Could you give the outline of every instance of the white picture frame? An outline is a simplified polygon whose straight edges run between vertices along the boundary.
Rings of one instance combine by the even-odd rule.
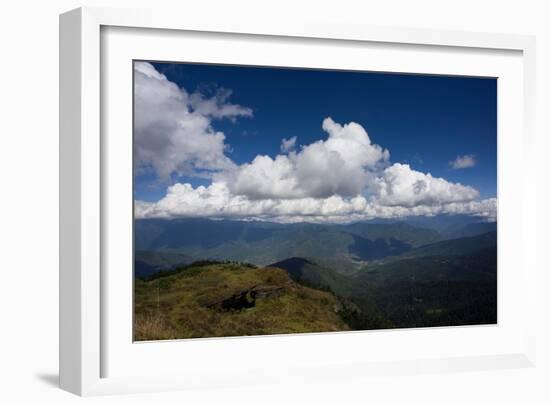
[[[535,362],[535,304],[537,269],[535,242],[530,242],[526,235],[536,233],[536,216],[534,190],[534,140],[535,40],[529,36],[373,27],[307,20],[300,24],[266,20],[215,20],[151,10],[114,10],[98,8],[80,8],[60,16],[60,384],[63,389],[81,395],[125,393],[233,385],[250,385],[268,382],[297,382],[385,374],[402,374],[534,366]],[[177,33],[192,32],[195,37],[210,35],[248,37],[259,43],[263,41],[283,44],[290,40],[305,46],[312,41],[328,41],[334,49],[351,44],[374,44],[382,46],[416,47],[417,52],[459,50],[476,54],[513,52],[515,56],[510,65],[510,83],[519,95],[512,105],[521,107],[518,133],[503,136],[505,148],[520,150],[523,168],[512,173],[501,163],[509,157],[499,155],[499,177],[504,176],[510,182],[499,184],[500,189],[521,186],[521,191],[507,197],[514,202],[503,205],[504,212],[513,211],[516,216],[509,226],[515,230],[516,251],[499,247],[499,263],[504,255],[514,253],[514,261],[521,267],[522,281],[517,283],[526,315],[521,322],[512,324],[507,334],[500,328],[427,331],[351,332],[341,334],[285,336],[219,339],[186,343],[150,343],[137,352],[116,343],[116,334],[123,334],[131,324],[117,319],[108,298],[116,280],[105,271],[110,264],[105,231],[114,216],[108,214],[115,175],[110,171],[109,156],[125,143],[116,144],[101,135],[111,129],[103,97],[110,91],[103,77],[104,57],[116,57],[105,48],[115,49],[120,57],[139,59],[142,55],[133,54],[131,45],[125,53],[115,40],[108,42],[102,34],[110,28],[154,30],[170,34],[163,47],[168,49],[179,38]],[[367,339],[391,339],[397,343],[426,339],[432,344],[440,344],[440,350],[426,350],[416,356],[405,356],[397,349],[392,357],[367,360],[360,356],[342,361],[330,357],[309,362],[308,346],[322,344],[332,349],[340,343],[352,345]],[[157,374],[134,372],[122,365],[111,371],[107,361],[132,361],[130,356],[112,353],[142,354],[141,359],[154,353],[163,358],[185,348],[191,358],[184,364],[171,364]],[[251,360],[267,349],[273,351],[271,371],[268,364],[259,371],[248,371],[243,367],[232,372],[223,364],[224,355],[243,354]],[[445,345],[458,337],[471,344],[479,337],[489,339],[495,336],[514,337],[514,341],[490,351],[481,342],[480,347],[446,352]],[[218,358],[208,359],[206,367],[216,363],[217,370],[185,372],[198,363],[199,352],[203,354],[215,350]],[[277,360],[277,348],[288,346],[305,353],[292,360]],[[439,64],[435,63],[432,70],[423,72],[438,73]],[[499,204],[499,246],[501,242],[500,216],[501,209]],[[124,181],[128,174],[123,172],[118,180]],[[513,239],[503,239],[503,245],[509,244]],[[107,288],[105,280],[114,281]],[[124,221],[116,227],[124,229]]]

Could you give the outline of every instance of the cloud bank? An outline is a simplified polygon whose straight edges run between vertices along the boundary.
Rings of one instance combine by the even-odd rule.
[[[370,200],[361,195],[346,199],[336,195],[325,198],[275,199],[252,200],[245,196],[232,194],[224,182],[215,182],[207,187],[201,186],[194,188],[189,184],[176,183],[168,188],[166,196],[156,203],[136,201],[135,212],[137,218],[207,217],[264,220],[286,223],[306,221],[311,222],[327,222],[344,223],[379,218],[399,218],[411,216],[431,216],[441,214],[461,214],[476,215],[491,220],[496,219],[497,200],[492,198],[479,201],[455,202],[426,205],[417,205],[412,207],[395,205],[384,205],[375,200]]]
[[[282,139],[280,155],[258,155],[250,162],[238,165],[226,155],[228,147],[224,134],[211,127],[214,119],[234,119],[252,116],[252,109],[229,103],[230,91],[223,90],[208,98],[198,93],[190,94],[184,89],[171,82],[149,63],[135,63],[135,157],[138,170],[152,170],[160,180],[168,180],[173,174],[211,178],[211,185],[194,187],[187,183],[176,183],[167,187],[166,195],[157,202],[135,201],[135,218],[150,218],[203,217],[266,220],[282,222],[348,222],[378,218],[396,218],[410,216],[446,214],[470,214],[496,220],[497,199],[477,200],[480,192],[469,186],[452,182],[412,169],[408,164],[390,163],[390,152],[372,141],[364,127],[354,122],[341,124],[328,117],[323,120],[321,127],[325,134],[324,139],[296,148],[297,138]],[[452,162],[463,168],[475,162],[473,156],[463,156]]]

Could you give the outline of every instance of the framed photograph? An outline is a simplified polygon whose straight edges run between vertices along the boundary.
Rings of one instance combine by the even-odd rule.
[[[345,378],[351,376],[527,367],[535,364],[534,315],[537,266],[529,236],[535,229],[533,166],[534,38],[526,36],[368,27],[307,21],[298,25],[269,21],[206,21],[162,12],[94,9],[73,10],[60,17],[60,214],[60,382],[63,389],[86,395]]]

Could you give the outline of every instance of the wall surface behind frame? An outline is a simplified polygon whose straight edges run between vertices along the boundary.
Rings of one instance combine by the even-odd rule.
[[[84,5],[119,7],[179,6],[182,13],[231,15],[246,14],[251,18],[266,14],[275,19],[299,19],[309,16],[330,20],[342,20],[366,24],[529,34],[537,34],[538,95],[538,173],[547,173],[550,125],[545,117],[550,107],[550,30],[545,2],[528,0],[516,2],[462,0],[456,1],[416,0],[354,2],[350,0],[328,1],[283,0],[263,2],[238,0],[228,1],[177,1],[157,0],[83,1],[61,0],[54,1],[23,0],[3,3],[1,15],[2,61],[0,65],[0,83],[2,110],[0,148],[1,195],[0,199],[2,267],[0,302],[2,317],[0,352],[1,397],[4,402],[24,401],[61,402],[76,401],[76,397],[57,389],[58,337],[58,13]],[[550,401],[547,382],[550,377],[550,348],[544,342],[550,339],[550,330],[548,322],[549,293],[539,292],[540,322],[538,353],[539,364],[536,369],[387,378],[357,379],[342,383],[281,387],[265,387],[108,398],[96,398],[102,401],[130,402],[181,401],[240,401],[259,398],[263,402],[298,401],[334,402],[346,400],[430,402],[496,401],[503,402],[535,402]],[[540,259],[545,248],[549,218],[544,206],[550,205],[549,190],[540,188],[538,198],[540,227],[538,236]],[[546,271],[539,279],[542,292],[550,277]],[[539,184],[548,183],[539,178]]]

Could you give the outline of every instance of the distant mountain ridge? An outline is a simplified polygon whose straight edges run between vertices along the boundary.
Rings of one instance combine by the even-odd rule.
[[[136,250],[134,260],[134,273],[135,277],[139,277],[146,278],[160,270],[165,270],[174,268],[180,266],[187,265],[195,260],[191,257],[183,254],[166,252],[150,251],[144,251]]]
[[[290,276],[294,280],[302,284],[321,289],[327,289],[339,295],[346,295],[350,287],[350,279],[346,276],[328,268],[322,266],[312,260],[298,257],[293,257],[288,259],[270,264],[268,267],[273,267],[285,270]]]
[[[266,265],[294,257],[310,258],[323,263],[342,273],[353,273],[365,262],[382,259],[389,256],[398,256],[419,247],[448,239],[453,234],[443,234],[432,228],[418,227],[406,222],[395,222],[381,223],[361,222],[344,225],[316,224],[304,223],[290,224],[250,221],[215,220],[199,218],[187,218],[173,220],[153,219],[135,220],[135,250],[184,255],[192,261],[206,259],[239,261],[262,265]],[[454,225],[454,235],[469,234],[496,227],[497,224],[473,223],[469,218],[463,227]],[[140,270],[150,271],[149,262],[139,262]]]
[[[478,235],[441,241],[416,248],[406,252],[399,256],[400,259],[410,257],[433,256],[454,256],[474,253],[487,248],[496,248],[497,244],[497,234],[495,230]]]
[[[474,223],[468,224],[457,229],[454,229],[443,234],[446,239],[453,239],[473,236],[480,235],[485,233],[497,231],[497,222],[483,222],[481,223]]]

